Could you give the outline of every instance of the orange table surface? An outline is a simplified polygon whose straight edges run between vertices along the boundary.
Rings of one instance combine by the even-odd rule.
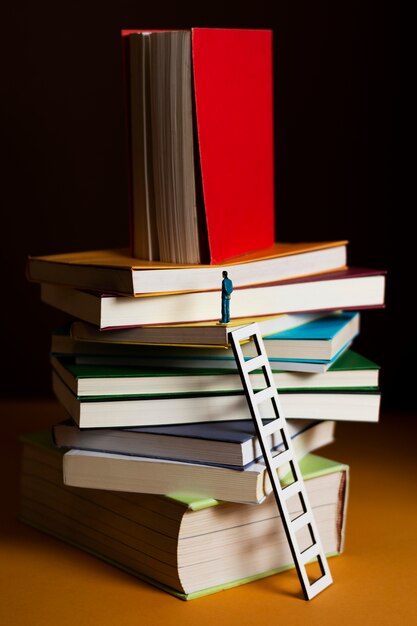
[[[329,561],[334,583],[310,602],[302,600],[298,578],[294,570],[202,598],[186,602],[177,599],[94,557],[19,522],[17,518],[19,490],[19,435],[48,427],[65,417],[64,410],[53,401],[9,400],[0,403],[1,437],[1,485],[2,501],[0,517],[0,622],[1,626],[94,625],[187,625],[199,626],[220,624],[245,626],[277,624],[300,625],[407,625],[417,624],[417,551],[416,452],[417,414],[396,412],[382,413],[379,424],[339,423],[336,429],[336,442],[320,450],[320,454],[349,464],[351,469],[345,552]]]

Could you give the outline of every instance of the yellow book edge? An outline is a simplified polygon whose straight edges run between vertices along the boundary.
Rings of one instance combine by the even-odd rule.
[[[295,255],[307,252],[347,245],[349,240],[340,240],[336,241],[290,243],[278,242],[271,247],[228,259],[218,264],[180,264],[157,261],[151,261],[140,259],[130,256],[128,248],[103,249],[35,256],[28,256],[29,260],[53,262],[75,265],[102,265],[117,268],[122,268],[134,270],[159,269],[206,268],[221,267],[286,256]]]

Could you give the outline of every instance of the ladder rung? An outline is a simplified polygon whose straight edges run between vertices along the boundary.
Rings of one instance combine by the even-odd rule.
[[[235,329],[229,332],[229,335],[235,343],[239,343],[243,341],[247,341],[251,339],[255,335],[259,334],[259,329],[255,323],[254,324],[242,326]]]
[[[333,580],[330,571],[309,585],[306,589],[307,598],[310,600],[330,585],[332,584]]]
[[[318,545],[315,541],[311,546],[300,553],[300,558],[303,564],[305,564],[312,560],[320,555],[320,550]]]
[[[312,519],[311,513],[307,511],[301,514],[296,518],[293,520],[291,520],[291,529],[293,532],[297,532],[301,528],[305,526],[310,523],[311,523]]]
[[[303,490],[302,489],[298,480],[295,481],[289,485],[284,487],[281,492],[284,499],[287,500]]]
[[[255,393],[254,392],[253,399],[255,400],[258,405],[267,400],[272,398],[274,395],[274,388],[271,387],[267,387]]]
[[[270,422],[262,426],[262,432],[263,436],[270,436],[274,434],[281,428],[282,428],[283,422],[282,418],[275,418]]]
[[[242,369],[248,373],[255,370],[262,368],[268,360],[263,354],[257,356],[244,361],[242,364]]]
[[[293,459],[293,458],[292,454],[290,450],[285,450],[272,457],[272,465],[274,469],[277,469],[286,463],[287,463]]]

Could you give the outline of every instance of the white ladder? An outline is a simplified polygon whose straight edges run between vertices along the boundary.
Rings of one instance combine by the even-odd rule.
[[[235,358],[268,473],[273,491],[305,599],[310,600],[332,583],[332,578],[322,546],[304,483],[295,454],[285,418],[281,408],[280,402],[262,337],[256,322],[229,332],[229,336]],[[266,384],[262,390],[254,392],[249,375],[255,370],[263,370]],[[293,496],[298,496],[303,512],[292,520],[288,507],[288,502]],[[272,407],[275,418],[264,426],[262,419],[260,405],[268,401]],[[278,468],[283,468],[288,463],[293,480],[292,484],[282,485],[278,473]],[[283,450],[275,454],[268,444],[268,437],[275,434],[282,438]],[[309,546],[301,550],[296,534],[303,529],[308,529],[311,542]],[[241,343],[252,339],[256,354],[250,358],[243,355]],[[320,575],[311,581],[306,568],[307,564],[316,560],[318,563]]]

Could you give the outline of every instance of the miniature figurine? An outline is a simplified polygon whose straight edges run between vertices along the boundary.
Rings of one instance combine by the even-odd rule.
[[[230,305],[231,295],[233,291],[233,285],[232,281],[228,277],[228,272],[223,270],[222,274],[223,278],[222,283],[222,298],[221,311],[222,317],[220,321],[221,324],[228,324],[230,321]]]

